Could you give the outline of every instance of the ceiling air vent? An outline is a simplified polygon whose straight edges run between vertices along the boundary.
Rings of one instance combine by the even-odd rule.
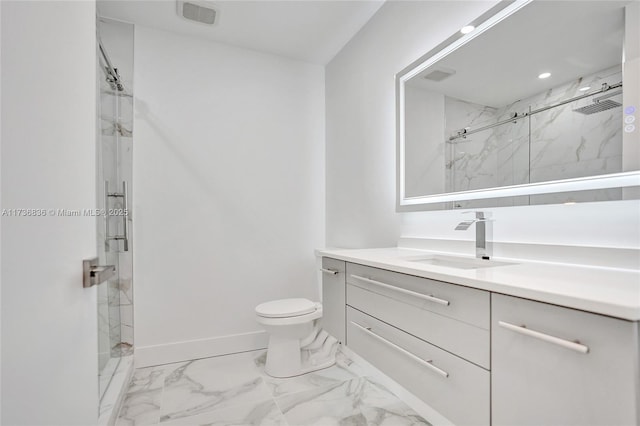
[[[428,80],[439,82],[455,74],[456,72],[455,70],[446,68],[438,68],[427,72],[427,74],[423,77]]]
[[[217,16],[217,12],[211,4],[201,1],[177,1],[177,11],[178,15],[186,19],[209,25],[213,25]]]

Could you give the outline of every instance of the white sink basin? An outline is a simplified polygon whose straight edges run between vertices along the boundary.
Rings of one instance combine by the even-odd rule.
[[[475,269],[497,267],[502,266],[515,265],[516,263],[507,262],[466,257],[443,255],[426,255],[426,256],[411,258],[406,259],[406,260],[419,263],[452,268],[459,269]]]

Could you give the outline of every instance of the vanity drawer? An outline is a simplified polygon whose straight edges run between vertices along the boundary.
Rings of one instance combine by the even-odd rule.
[[[410,276],[402,275],[390,277],[388,271],[381,271],[374,268],[353,268],[351,264],[347,264],[347,305],[355,308],[404,331],[487,369],[490,369],[490,333],[489,329],[461,321],[459,317],[468,318],[463,311],[468,307],[478,317],[490,317],[488,292],[481,291]],[[432,305],[437,304],[420,298],[422,294],[432,295],[449,302],[449,306],[441,306],[445,309],[451,307],[454,313],[463,315],[453,315],[449,317],[439,313]],[[402,283],[406,285],[395,288],[383,287],[388,283],[395,285]],[[407,294],[401,290],[409,288],[417,294]],[[357,275],[375,283],[356,278]],[[446,286],[457,287],[452,292]],[[420,288],[420,284],[424,284],[424,288]],[[479,323],[484,324],[483,318]]]
[[[348,347],[457,425],[488,425],[490,421],[490,373],[479,367],[355,309],[347,307],[347,335]]]
[[[488,330],[490,329],[490,292],[439,281],[385,270],[347,262],[347,283],[369,289],[383,295],[411,304],[420,308],[443,316],[461,321],[474,326]],[[419,299],[393,289],[367,282],[356,277],[361,277],[402,289],[434,297],[436,300]]]
[[[492,416],[494,425],[640,425],[640,410],[638,373],[639,341],[638,323],[504,295],[492,294]]]

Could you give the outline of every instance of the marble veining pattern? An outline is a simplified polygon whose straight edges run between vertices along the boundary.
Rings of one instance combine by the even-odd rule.
[[[336,366],[292,378],[278,379],[264,375],[265,351],[257,351],[209,358],[136,370],[121,409],[116,425],[161,425],[165,426],[190,425],[251,425],[274,426],[331,425],[428,425],[429,423],[372,378],[364,376],[364,369],[343,354],[338,352]]]
[[[255,403],[243,404],[204,413],[198,415],[161,423],[162,426],[187,426],[196,425],[216,426],[239,425],[281,426],[288,426],[283,414],[273,400],[269,400],[261,403]]]
[[[165,377],[163,404],[161,412],[161,422],[182,417],[190,416],[217,409],[250,402],[270,400],[271,396],[265,385],[262,377],[255,366],[252,353],[246,353],[233,356],[222,356],[190,361],[178,366]]]
[[[160,407],[166,373],[168,369],[164,366],[143,368],[135,371],[117,420],[116,425],[133,425],[156,424],[159,422],[160,414]]]
[[[320,425],[324,426],[353,425],[391,425],[395,426],[412,425],[428,425],[429,423],[394,396],[387,389],[368,378],[358,378],[345,382],[279,397],[276,401],[290,424],[295,425]]]
[[[329,386],[345,382],[359,377],[362,373],[353,362],[342,353],[336,355],[336,364],[334,367],[313,372],[297,377],[281,379],[263,375],[265,383],[273,396],[275,397]],[[266,356],[266,353],[255,360],[259,368],[263,369]]]
[[[497,186],[497,157],[498,139],[492,129],[473,134],[465,138],[460,138],[447,142],[446,161],[446,168],[448,176],[446,183],[446,192],[452,192]],[[445,115],[446,119],[445,132],[445,137],[456,135],[460,129],[469,128],[478,128],[495,121],[496,109],[491,107],[477,104],[445,96]]]
[[[99,379],[109,383],[102,383],[100,387],[106,389],[100,400],[99,410],[98,425],[101,426],[109,424],[115,419],[118,413],[113,410],[120,406],[120,399],[125,396],[121,394],[126,390],[126,386],[132,377],[130,377],[133,371],[133,357],[129,356],[125,356],[116,359],[112,358],[110,362],[114,363],[116,370],[108,376],[102,374]]]

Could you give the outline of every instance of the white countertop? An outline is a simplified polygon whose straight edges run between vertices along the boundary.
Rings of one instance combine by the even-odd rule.
[[[317,255],[408,274],[466,286],[592,312],[633,321],[640,321],[640,271],[626,269],[610,268],[499,258],[491,258],[493,260],[513,262],[513,265],[474,269],[460,269],[413,262],[407,259],[433,254],[453,255],[448,253],[398,248],[380,248],[378,249],[327,249],[317,250]]]

